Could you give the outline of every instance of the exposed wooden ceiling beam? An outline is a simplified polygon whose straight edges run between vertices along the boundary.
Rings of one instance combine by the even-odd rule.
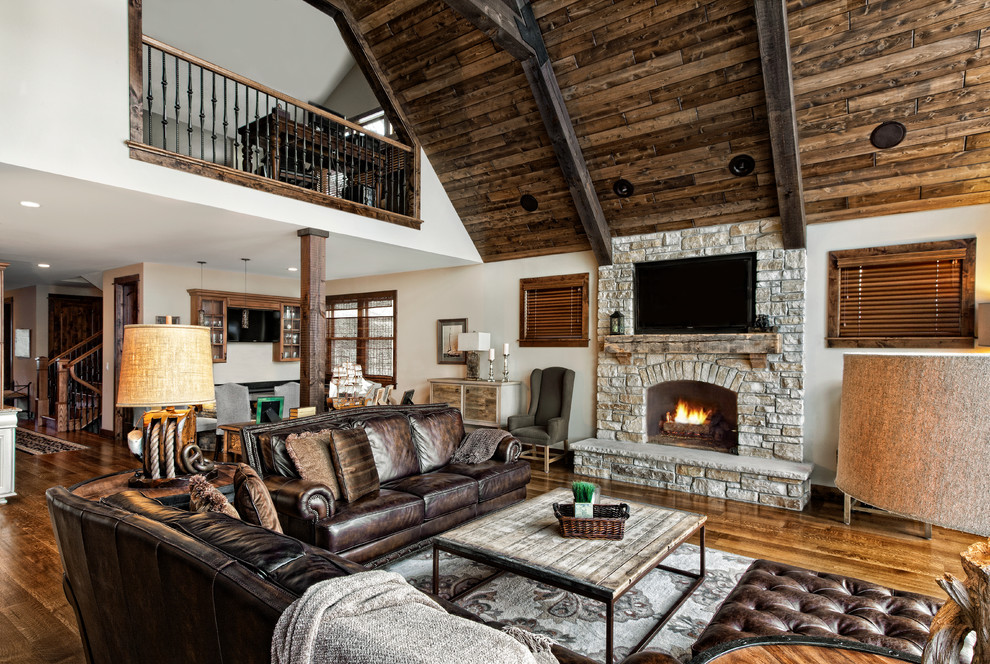
[[[508,5],[497,0],[445,0],[447,5],[488,35],[496,44],[521,61],[544,125],[549,136],[562,173],[574,202],[577,213],[599,265],[610,265],[612,261],[611,233],[568,112],[538,25],[527,0],[517,0],[519,13],[514,12]]]
[[[772,152],[784,246],[790,249],[806,247],[806,227],[803,184],[800,159],[792,73],[790,44],[787,23],[786,0],[758,0],[754,2],[761,58]]]

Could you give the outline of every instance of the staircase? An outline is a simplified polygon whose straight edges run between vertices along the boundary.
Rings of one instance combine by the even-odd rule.
[[[39,366],[39,385],[43,379],[47,387],[44,400],[39,393],[39,409],[43,423],[59,432],[84,430],[99,433],[102,409],[102,330]]]

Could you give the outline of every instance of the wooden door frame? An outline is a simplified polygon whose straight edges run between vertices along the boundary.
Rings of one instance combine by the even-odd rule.
[[[136,305],[134,315],[136,319],[134,322],[140,322],[140,275],[134,274],[115,278],[113,282],[114,292],[114,315],[113,328],[114,350],[113,348],[114,360],[113,396],[115,405],[118,391],[120,374],[120,363],[124,326],[130,323],[123,320],[123,301],[124,287],[136,284],[137,292]],[[114,404],[113,431],[114,440],[122,440],[125,434],[124,425],[124,413],[132,409],[117,408]]]

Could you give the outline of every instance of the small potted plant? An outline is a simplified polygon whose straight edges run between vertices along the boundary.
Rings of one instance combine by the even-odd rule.
[[[587,482],[577,481],[572,483],[572,489],[574,497],[574,518],[594,518],[594,501],[597,488],[593,483]]]

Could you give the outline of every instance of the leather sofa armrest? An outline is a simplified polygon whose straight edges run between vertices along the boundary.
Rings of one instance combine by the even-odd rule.
[[[506,436],[500,442],[493,455],[491,460],[500,461],[504,463],[510,463],[518,460],[522,450],[521,442],[513,436]]]
[[[535,415],[523,414],[517,415],[509,416],[507,423],[508,430],[512,431],[514,429],[532,426],[535,424]]]
[[[558,442],[567,439],[567,422],[561,417],[555,417],[547,420],[546,429],[551,443]]]
[[[277,512],[289,518],[313,522],[335,514],[335,501],[329,489],[324,485],[316,482],[273,475],[269,475],[263,479],[270,493]]]

